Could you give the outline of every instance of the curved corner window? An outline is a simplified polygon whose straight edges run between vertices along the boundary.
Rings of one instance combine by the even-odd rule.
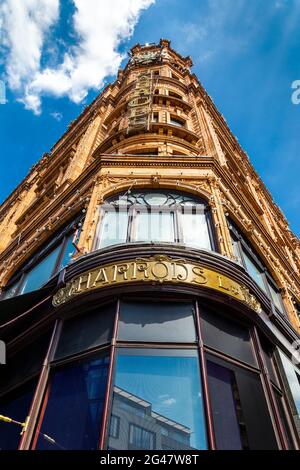
[[[250,246],[247,242],[245,238],[234,224],[230,220],[229,225],[234,255],[237,261],[240,264],[245,268],[250,276],[259,286],[265,293],[279,312],[285,314],[285,312],[279,289],[259,257]]]
[[[108,372],[109,356],[104,353],[95,357],[83,360],[53,372],[47,392],[47,404],[39,434],[34,448],[41,450],[96,450],[99,445],[99,439]]]
[[[113,392],[112,412],[113,420],[110,424],[110,430],[114,425],[114,420],[119,419],[119,432],[116,437],[110,433],[108,444],[109,449],[152,450],[184,450],[207,449],[207,441],[199,365],[197,351],[187,349],[183,350],[143,349],[128,349],[120,348],[117,354]]]
[[[135,191],[124,196],[118,195],[107,200],[101,208],[101,215],[95,243],[95,249],[102,248],[113,245],[132,242],[156,242],[179,243],[201,249],[214,250],[214,245],[212,235],[209,211],[205,202],[190,195],[174,192],[156,191]]]

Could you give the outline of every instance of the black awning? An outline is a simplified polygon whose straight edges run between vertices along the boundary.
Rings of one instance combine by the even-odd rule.
[[[19,295],[9,299],[5,299],[0,302],[0,330],[5,327],[7,323],[23,315],[23,313],[25,317],[26,312],[30,313],[30,311],[36,307],[38,308],[39,304],[43,305],[42,302],[46,301],[53,291],[53,286],[49,286],[25,294]]]

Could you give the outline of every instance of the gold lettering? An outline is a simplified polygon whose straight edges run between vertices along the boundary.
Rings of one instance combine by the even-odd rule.
[[[89,273],[84,275],[80,276],[78,281],[77,292],[81,292],[80,291],[89,289],[89,286],[91,275],[90,271]]]
[[[109,264],[104,266],[82,274],[69,281],[64,288],[58,290],[53,297],[53,305],[57,306],[64,303],[74,296],[90,289],[100,288],[110,284],[115,283],[142,281],[158,281],[162,283],[164,281],[181,282],[189,284],[204,285],[212,289],[216,289],[241,300],[251,308],[257,312],[261,311],[261,306],[255,296],[251,294],[248,288],[227,277],[213,270],[189,263],[181,259],[172,259],[165,256],[156,256],[147,258],[139,258],[121,263],[117,264]]]
[[[91,287],[96,287],[98,283],[108,284],[108,280],[105,268],[100,268],[98,272],[94,281]]]
[[[188,277],[188,270],[187,266],[184,265],[179,263],[171,263],[175,265],[175,267],[176,271],[174,269],[174,273],[176,272],[175,277],[172,278],[175,279],[179,281],[186,281]],[[182,270],[185,271],[182,273],[177,271]]]
[[[152,265],[151,271],[153,275],[156,279],[162,280],[166,278],[168,275],[168,266],[163,262],[159,261]]]
[[[230,289],[230,288],[223,285],[223,277],[221,275],[217,275],[218,280],[219,282],[218,286],[220,287],[218,288],[221,288],[227,291],[231,290]]]
[[[116,282],[117,278],[118,273],[119,274],[123,275],[123,279],[126,280],[127,280],[127,272],[129,268],[129,264],[125,264],[121,265],[114,265],[113,270],[113,277],[112,282]]]
[[[204,270],[201,268],[197,266],[193,266],[192,271],[196,276],[197,277],[193,278],[193,282],[197,283],[202,285],[207,283],[208,282],[207,278],[204,274]]]
[[[143,262],[137,262],[137,268],[139,272],[143,272],[144,273],[144,277],[146,280],[149,276],[148,271],[148,262],[147,262],[141,261]]]

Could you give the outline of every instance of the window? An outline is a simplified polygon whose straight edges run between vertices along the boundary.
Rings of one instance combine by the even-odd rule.
[[[145,342],[147,341],[152,342],[195,342],[196,338],[193,314],[193,307],[191,303],[169,302],[162,302],[158,303],[152,302],[147,303],[141,302],[122,302],[120,310],[119,328],[118,335],[120,340],[127,340]]]
[[[207,221],[204,206],[192,207],[186,206],[185,211],[181,214],[182,222],[182,229],[183,241],[186,245],[195,247],[200,248],[211,249],[211,243],[209,233],[207,229]]]
[[[155,449],[155,434],[141,427],[136,425],[130,424],[129,433],[129,449],[135,450],[138,449],[145,450],[143,449],[151,450]]]
[[[177,93],[173,92],[174,91],[169,91],[168,94],[168,96],[182,100],[183,99],[182,96]]]
[[[18,295],[27,293],[38,289],[49,280],[51,276],[55,275],[59,270],[68,265],[76,250],[74,243],[79,236],[80,228],[84,217],[79,217],[60,232],[54,236],[52,240],[42,247],[39,252],[34,255],[12,279],[8,284],[8,287],[5,291],[1,299],[7,299]]]
[[[111,414],[120,418],[120,437],[118,441],[108,438],[108,446],[117,449],[126,449],[129,443],[131,449],[137,448],[145,450],[150,449],[162,449],[168,446],[174,450],[187,449],[206,449],[207,445],[198,354],[196,350],[132,349],[120,348],[117,354],[115,369],[112,409]],[[166,427],[175,431],[171,439],[165,432]]]
[[[262,450],[274,450],[278,448],[271,420],[259,374],[235,365],[231,364],[220,359],[207,354],[207,366],[209,391],[211,399],[214,427],[217,445],[217,448],[221,450],[239,449]]]
[[[259,269],[253,260],[249,257],[247,253],[243,249],[243,258],[245,265],[246,269],[251,277],[255,280],[260,287],[266,292],[266,287],[263,280],[263,274]]]
[[[55,265],[57,260],[60,247],[55,248],[52,252],[31,270],[25,275],[25,278],[21,288],[20,294],[33,291],[37,289],[43,285],[49,278],[55,269]]]
[[[110,425],[109,436],[116,439],[119,437],[120,419],[118,416],[112,415],[111,414],[110,421]]]
[[[278,351],[278,363],[282,379],[285,385],[287,392],[287,396],[290,407],[296,426],[299,437],[300,437],[300,368],[293,364],[291,360],[284,354],[280,351]]]
[[[33,380],[19,387],[5,396],[0,398],[0,414],[11,418],[20,422],[24,422],[28,416],[36,385],[36,380]],[[12,423],[7,423],[0,421],[0,450],[14,450],[18,449],[21,437],[20,438],[21,427]]]
[[[96,450],[99,446],[99,439],[103,408],[106,389],[109,359],[108,355],[104,355],[80,361],[53,371],[46,399],[46,408],[44,413],[40,418],[41,426],[36,445],[36,449],[43,450]]]
[[[41,371],[43,362],[49,345],[51,330],[48,333],[42,334],[31,343],[12,356],[8,350],[7,364],[0,366],[0,415],[7,416],[19,422],[24,422],[29,414],[31,404],[37,384],[39,375]],[[20,437],[21,427],[15,424],[2,422],[0,420],[0,450],[8,450],[17,449],[20,442]]]
[[[285,312],[280,293],[278,288],[262,262],[250,246],[234,224],[230,220],[229,227],[231,235],[233,249],[236,259],[247,271],[252,278],[265,293],[269,298],[278,311],[285,315]]]
[[[65,321],[62,330],[57,348],[55,354],[55,360],[56,360],[82,352],[110,342],[112,335],[114,320],[115,316],[116,304],[112,303],[107,305],[101,306],[91,312],[80,315]]]
[[[152,115],[152,122],[158,122],[159,120],[159,114],[158,112],[154,112]]]
[[[152,190],[148,192],[142,191],[135,191],[123,196],[117,196],[107,200],[102,208],[102,215],[98,229],[95,244],[95,249],[128,242],[149,242],[149,241],[185,244],[192,247],[211,250],[214,245],[211,230],[210,216],[206,204],[194,197],[176,192],[171,193]]]
[[[176,116],[172,116],[171,114],[170,119],[170,124],[180,127],[185,127],[186,121]]]
[[[240,401],[239,395],[234,374],[232,371],[213,362],[207,361],[207,369],[213,417],[217,448],[227,450],[237,450],[249,448]]]
[[[252,345],[248,328],[213,312],[201,308],[201,321],[204,344],[209,347],[222,352],[245,363],[257,366],[256,361],[254,357]]]

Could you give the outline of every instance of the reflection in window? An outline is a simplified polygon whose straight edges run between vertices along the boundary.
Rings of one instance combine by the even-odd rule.
[[[13,419],[20,422],[25,422],[26,419],[29,413],[30,406],[32,401],[36,385],[36,380],[32,380],[26,384],[16,389],[3,397],[0,397],[0,415],[11,417]],[[15,424],[7,423],[0,421],[0,450],[17,450],[20,442],[20,435],[21,427]]]
[[[76,249],[73,243],[74,238],[78,238],[82,224],[83,218],[79,217],[76,222],[73,222],[59,232],[30,259],[14,277],[16,281],[11,283],[7,290],[2,295],[1,300],[6,299],[38,289],[44,284],[55,274],[70,263],[72,258],[75,253]]]
[[[147,449],[151,450],[155,449],[155,434],[141,427],[136,425],[130,424],[129,431],[129,449],[142,449],[140,450]]]
[[[256,361],[254,357],[252,345],[248,328],[238,323],[233,322],[225,317],[216,314],[212,311],[207,311],[204,309],[201,310],[201,320],[204,344],[212,348],[222,352],[245,363],[247,363],[257,367]]]
[[[19,281],[11,285],[11,287],[9,289],[5,290],[0,300],[7,299],[11,298],[15,296],[19,287],[20,282]]]
[[[266,293],[266,288],[262,278],[262,274],[259,270],[255,264],[248,255],[244,252],[243,251],[243,256],[246,267],[247,270],[249,274]]]
[[[42,261],[35,267],[30,271],[28,273],[25,278],[25,281],[22,288],[22,293],[30,292],[37,289],[43,285],[51,276],[54,270],[60,247],[58,247],[53,251]]]
[[[162,302],[158,303],[150,302],[121,302],[118,334],[119,340],[146,342],[174,342],[191,343],[196,341],[195,328],[193,314],[193,307],[192,303],[171,302]]]
[[[64,321],[63,327],[55,354],[55,360],[61,359],[96,347],[107,343],[111,341],[116,307],[115,303],[110,303],[97,308],[90,312],[85,312],[84,315],[79,315]]]
[[[208,379],[213,417],[217,448],[219,450],[238,450],[248,448],[247,438],[237,386],[233,372],[226,368],[209,361],[207,361],[207,367]]]
[[[209,231],[210,221],[206,204],[194,197],[177,192],[170,193],[152,190],[148,192],[131,192],[123,196],[117,196],[110,199],[104,204],[102,209],[104,214],[100,221],[96,238],[95,249],[126,242],[150,242],[148,241],[173,243],[175,242],[202,249],[202,248],[211,250],[213,245]]]
[[[187,207],[182,214],[182,221],[183,241],[186,245],[191,246],[196,248],[200,248],[211,249],[211,245],[206,217],[204,211],[202,210],[195,211],[191,210]]]
[[[166,242],[175,242],[174,219],[174,212],[156,211],[152,211],[151,216],[148,212],[141,212],[137,211],[136,216],[136,241],[149,241],[147,240]]]
[[[275,306],[280,312],[285,313],[280,294],[278,288],[259,257],[250,246],[244,237],[233,223],[229,221],[229,227],[231,235],[233,249],[235,257],[240,264],[247,270],[249,274],[270,299]]]
[[[62,255],[62,258],[60,262],[59,270],[60,270],[69,264],[72,258],[75,254],[76,253],[76,249],[73,242],[75,236],[73,232],[72,233],[68,235],[65,245],[64,251]]]
[[[277,309],[282,312],[283,310],[281,301],[281,297],[278,291],[276,290],[275,289],[270,281],[268,281],[268,285],[271,295],[272,300]]]
[[[202,398],[202,393],[197,352],[193,350],[172,350],[120,349],[117,356],[115,370],[115,380],[113,392],[112,414],[120,418],[120,430],[118,439],[109,437],[108,448],[121,449],[150,449],[206,449],[207,445]]]
[[[102,232],[100,238],[100,243],[99,247],[104,248],[104,247],[121,243],[125,243],[127,238],[128,214],[126,210],[113,210],[109,211],[105,211],[102,222]]]
[[[110,426],[109,435],[114,438],[118,438],[119,437],[120,419],[119,417],[112,415],[111,414],[110,422]]]
[[[259,374],[207,354],[208,363],[209,391],[211,397],[213,418],[217,444],[219,449],[238,449],[263,450],[273,450],[278,449],[277,443],[261,380]]]
[[[101,422],[106,388],[109,360],[107,356],[86,360],[61,369],[54,372],[51,380],[48,400],[39,435],[36,448],[44,450],[94,450],[98,448]],[[44,437],[43,434],[50,437],[50,440]]]
[[[295,366],[287,356],[280,351],[279,352],[280,361],[279,361],[282,377],[288,392],[287,395],[290,406],[294,419],[299,436],[300,438],[300,369]]]

